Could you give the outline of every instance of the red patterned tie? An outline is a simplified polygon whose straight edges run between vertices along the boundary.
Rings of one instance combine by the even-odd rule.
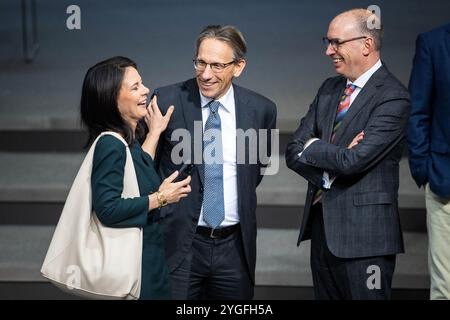
[[[340,126],[344,117],[348,110],[350,106],[351,96],[357,86],[353,84],[348,84],[346,88],[342,97],[341,97],[339,105],[337,109],[336,116],[332,133],[331,142],[334,143],[335,139],[336,133]],[[322,189],[319,189],[314,196],[313,205],[320,201],[322,197]]]

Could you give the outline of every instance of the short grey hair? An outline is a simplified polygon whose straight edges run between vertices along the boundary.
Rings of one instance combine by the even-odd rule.
[[[357,26],[362,35],[370,37],[374,40],[375,50],[380,51],[382,47],[384,28],[379,17],[374,14],[370,11],[366,9],[355,9],[348,12],[355,16]],[[379,27],[375,28],[369,28],[369,19],[374,19]]]
[[[233,50],[233,58],[236,62],[245,58],[247,50],[246,46],[246,42],[242,34],[236,27],[229,25],[225,26],[217,25],[211,25],[204,28],[201,32],[197,38],[196,45],[196,55],[198,55],[198,51],[201,44],[203,40],[208,39],[215,39],[226,42],[230,45]]]

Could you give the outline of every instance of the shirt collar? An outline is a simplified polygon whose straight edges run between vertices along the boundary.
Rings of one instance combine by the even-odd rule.
[[[380,58],[371,68],[364,73],[358,78],[353,82],[347,79],[347,85],[352,84],[356,86],[357,87],[362,89],[371,77],[382,65]]]
[[[234,91],[233,86],[232,84],[225,95],[223,95],[220,99],[216,100],[219,101],[226,111],[231,112],[233,111]],[[200,94],[201,104],[202,108],[206,107],[209,102],[213,100],[213,99],[203,96],[200,90],[199,89]]]

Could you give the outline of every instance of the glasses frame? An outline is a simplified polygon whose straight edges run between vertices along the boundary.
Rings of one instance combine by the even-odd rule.
[[[233,64],[236,64],[237,62],[236,60],[226,63],[212,62],[214,63],[206,63],[205,61],[197,59],[193,59],[194,68],[198,71],[204,71],[207,67],[209,65],[211,69],[214,73],[220,73],[224,71],[227,67]],[[198,68],[197,63],[199,61],[201,61],[206,64],[204,68]]]
[[[325,44],[327,48],[331,45],[334,50],[338,50],[341,45],[346,43],[349,42],[357,40],[366,39],[370,37],[366,36],[358,36],[360,37],[356,37],[344,40],[334,39],[328,39],[327,37],[323,37],[322,40],[324,44]]]

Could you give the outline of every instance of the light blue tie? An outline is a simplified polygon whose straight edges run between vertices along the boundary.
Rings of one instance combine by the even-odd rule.
[[[205,133],[209,130],[215,131],[214,139],[210,140],[203,138],[203,150],[213,142],[215,147],[207,150],[214,150],[208,155],[204,155],[205,162],[204,165],[204,187],[203,210],[203,217],[205,221],[210,227],[214,229],[218,227],[224,219],[224,207],[223,172],[223,157],[222,150],[221,127],[221,121],[218,110],[221,105],[220,102],[214,100],[209,103],[210,113],[205,125]],[[213,157],[214,162],[210,161]]]

